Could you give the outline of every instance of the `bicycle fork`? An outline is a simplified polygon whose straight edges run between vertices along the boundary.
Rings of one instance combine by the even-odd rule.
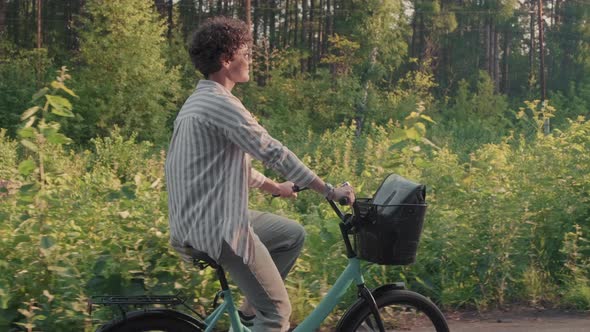
[[[363,298],[370,308],[371,312],[374,317],[380,332],[386,332],[381,318],[379,312],[378,307],[374,298],[371,292],[366,286],[365,284],[361,284],[357,285],[358,289],[358,293],[359,297]]]

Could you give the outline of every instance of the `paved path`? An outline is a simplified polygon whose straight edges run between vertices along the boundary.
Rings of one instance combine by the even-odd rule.
[[[461,317],[455,317],[451,314],[448,315],[450,328],[452,332],[465,332],[469,331],[478,332],[576,332],[590,332],[590,313],[574,313],[550,311],[542,311],[530,312],[527,311],[523,312],[502,312],[488,313],[480,316],[476,315],[462,314]]]

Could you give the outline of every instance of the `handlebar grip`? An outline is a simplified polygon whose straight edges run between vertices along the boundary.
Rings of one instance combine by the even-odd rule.
[[[293,192],[298,192],[303,191],[309,189],[305,187],[303,188],[299,187],[298,185],[294,185],[292,188]],[[272,197],[280,197],[280,194],[272,194]]]
[[[344,206],[345,205],[349,205],[350,203],[350,199],[349,201],[348,197],[342,197],[338,202],[339,204]]]

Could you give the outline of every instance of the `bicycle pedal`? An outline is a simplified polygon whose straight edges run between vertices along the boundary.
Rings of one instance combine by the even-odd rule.
[[[247,315],[242,312],[243,311],[238,310],[238,314],[241,322],[244,326],[249,327],[253,326],[253,321],[256,316],[257,315]]]

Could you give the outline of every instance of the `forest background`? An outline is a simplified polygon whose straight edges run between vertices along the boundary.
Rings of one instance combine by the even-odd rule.
[[[369,285],[404,280],[409,288],[424,293],[446,310],[466,308],[486,309],[514,305],[590,309],[590,171],[590,124],[587,119],[590,106],[590,2],[586,0],[477,1],[425,0],[123,0],[0,0],[0,141],[0,330],[90,330],[110,315],[102,310],[89,317],[85,304],[90,295],[184,292],[203,311],[217,289],[213,275],[180,262],[168,246],[167,203],[163,165],[174,117],[201,77],[191,65],[186,49],[190,32],[209,16],[228,15],[251,21],[254,35],[252,81],[233,90],[272,135],[281,140],[321,176],[335,183],[347,180],[354,184],[361,197],[369,197],[386,175],[394,172],[428,185],[429,208],[416,264],[403,267],[370,266]],[[294,310],[292,321],[298,322],[319,302],[345,261],[335,216],[328,205],[313,193],[302,193],[297,201],[274,200],[260,193],[251,193],[251,207],[287,215],[303,224],[309,234],[303,254],[287,283]]]

